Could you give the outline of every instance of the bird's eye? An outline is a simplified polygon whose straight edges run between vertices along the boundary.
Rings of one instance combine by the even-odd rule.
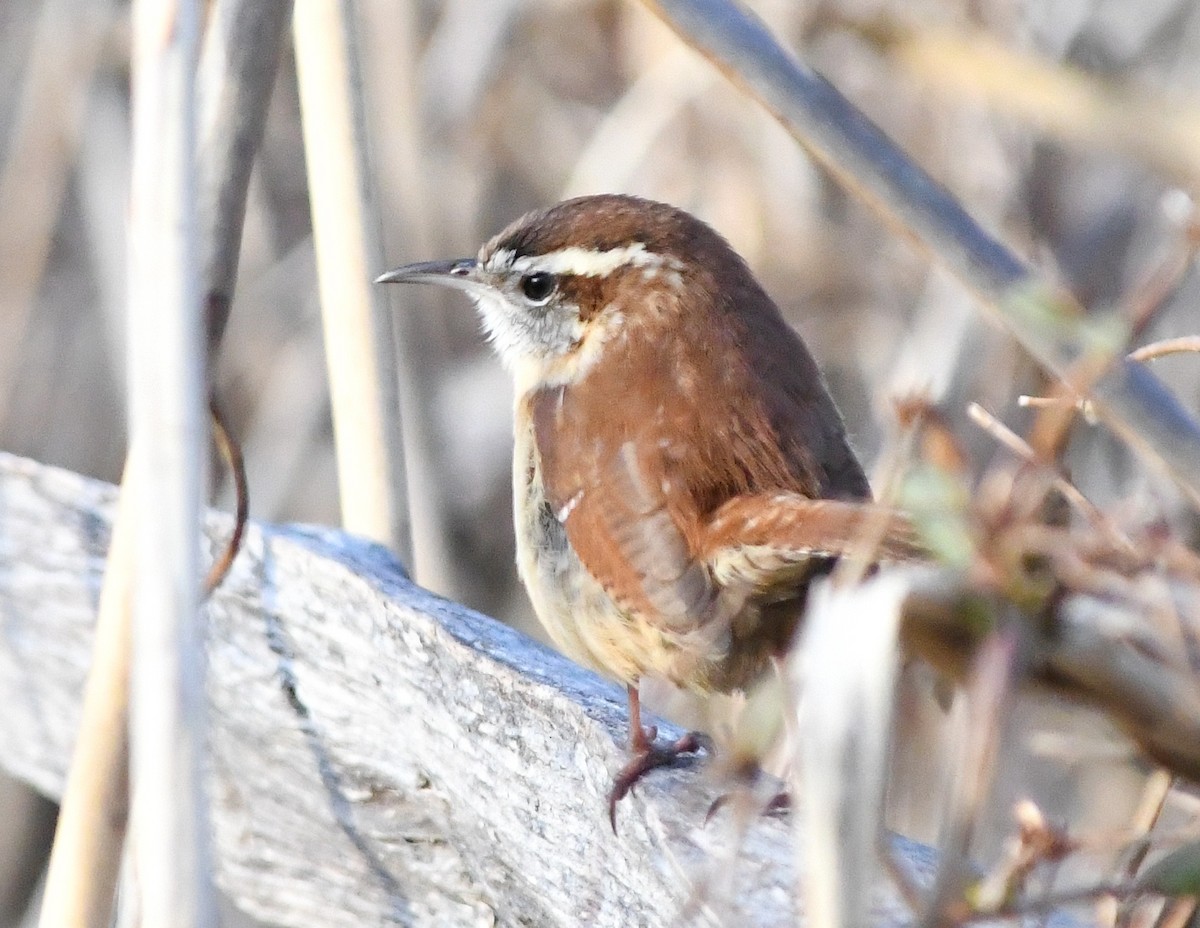
[[[545,272],[534,272],[523,276],[520,281],[519,286],[522,293],[527,299],[536,304],[545,303],[555,291],[557,284],[556,276]]]

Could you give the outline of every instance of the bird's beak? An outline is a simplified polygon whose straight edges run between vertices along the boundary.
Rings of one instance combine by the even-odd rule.
[[[477,290],[481,284],[477,273],[478,265],[475,259],[467,258],[445,261],[420,262],[408,265],[392,270],[377,277],[374,283],[422,283],[435,284],[465,290]]]

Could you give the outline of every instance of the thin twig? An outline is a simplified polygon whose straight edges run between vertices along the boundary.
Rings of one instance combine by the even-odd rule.
[[[1127,551],[1132,552],[1136,550],[1132,542],[1116,525],[1069,480],[1051,467],[1053,485],[1073,507],[1112,542]],[[977,403],[970,403],[967,408],[969,417],[1002,445],[1027,462],[1036,466],[1049,467],[1039,457],[1032,447],[989,412]]]
[[[1152,772],[1145,783],[1141,800],[1129,828],[1136,834],[1128,861],[1123,869],[1123,875],[1128,879],[1135,877],[1151,847],[1149,835],[1159,821],[1174,781],[1173,777],[1167,770],[1159,769]]]
[[[1069,396],[1061,394],[1050,396],[1037,396],[1022,394],[1017,396],[1017,403],[1018,407],[1038,410],[1043,409],[1060,409],[1065,406],[1070,406],[1079,413],[1089,425],[1095,425],[1097,421],[1094,408],[1089,400],[1069,397]]]
[[[1144,362],[1172,354],[1200,352],[1200,336],[1181,336],[1181,337],[1166,339],[1143,346],[1129,353],[1128,357],[1133,361]]]
[[[227,426],[225,417],[214,394],[209,395],[209,414],[217,447],[228,466],[233,484],[236,504],[234,528],[219,555],[213,562],[205,579],[204,590],[206,597],[223,581],[239,551],[249,516],[249,500],[244,457],[240,445],[232,436]]]
[[[1165,213],[1184,214],[1171,217],[1178,226],[1178,238],[1174,245],[1151,271],[1147,278],[1123,299],[1123,313],[1130,323],[1130,341],[1138,340],[1160,311],[1178,291],[1200,248],[1200,217],[1191,198],[1181,191],[1173,191],[1164,198]],[[1171,210],[1172,205],[1183,206]]]

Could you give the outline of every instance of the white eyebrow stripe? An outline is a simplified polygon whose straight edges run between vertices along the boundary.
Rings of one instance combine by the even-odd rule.
[[[509,249],[498,249],[485,261],[485,266],[492,271],[499,271],[503,269],[507,269],[511,264],[515,256],[515,252]]]
[[[675,259],[648,251],[644,243],[636,242],[629,245],[602,251],[573,246],[540,255],[527,255],[512,259],[510,269],[517,273],[541,272],[555,274],[593,277],[605,275],[621,267],[630,266],[647,268],[674,267],[679,263]]]

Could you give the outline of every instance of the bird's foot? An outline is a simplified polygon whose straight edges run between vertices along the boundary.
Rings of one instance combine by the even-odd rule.
[[[673,742],[661,744],[656,742],[657,729],[652,726],[646,729],[639,729],[640,737],[634,736],[632,747],[633,757],[616,775],[609,797],[609,807],[610,823],[615,834],[617,829],[615,822],[617,803],[628,794],[640,779],[654,769],[674,764],[681,756],[695,754],[701,750],[711,755],[713,751],[713,744],[708,736],[700,732],[692,731]]]

